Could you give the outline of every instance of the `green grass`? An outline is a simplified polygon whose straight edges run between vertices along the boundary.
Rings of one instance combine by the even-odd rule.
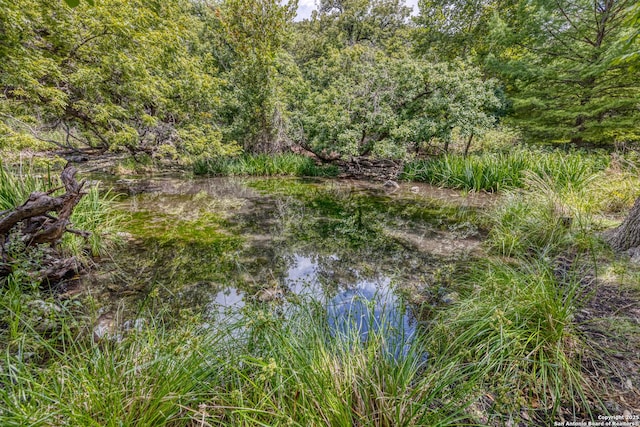
[[[49,169],[39,172],[45,172],[38,175],[30,166],[24,166],[21,164],[17,167],[9,168],[0,163],[0,211],[11,209],[25,202],[29,194],[34,191],[44,191],[53,187],[56,182]]]
[[[493,397],[493,414],[515,414],[517,418],[523,411],[541,412],[544,424],[550,422],[557,416],[560,406],[573,409],[575,415],[589,412],[588,396],[594,396],[581,370],[580,357],[586,346],[572,324],[572,317],[578,305],[579,284],[577,277],[569,275],[567,283],[559,283],[548,263],[543,258],[510,264],[499,261],[490,261],[479,264],[465,280],[471,291],[454,307],[441,313],[432,334],[434,351],[443,355],[447,354],[461,366],[471,365],[482,374],[481,387]]]
[[[492,192],[525,187],[527,174],[550,177],[559,188],[583,186],[595,174],[605,169],[608,165],[609,160],[607,156],[599,154],[588,154],[580,152],[549,151],[515,148],[508,152],[487,152],[464,157],[458,154],[446,155],[432,159],[412,161],[406,164],[401,178],[410,181],[422,181],[451,188],[463,189],[469,191],[485,191]]]
[[[280,154],[278,155],[244,155],[229,157],[218,157],[211,159],[205,158],[194,161],[193,167],[194,173],[200,175],[204,174],[226,176],[307,176],[311,177],[322,176],[330,177],[339,174],[336,166],[318,166],[311,157],[294,154]]]
[[[268,314],[255,316],[258,320],[249,339],[254,343],[252,352],[245,352],[233,366],[232,380],[216,398],[218,405],[225,409],[214,424],[221,422],[225,425],[290,425],[309,426],[332,425],[445,425],[463,416],[464,403],[459,399],[466,388],[454,389],[448,387],[461,378],[453,376],[447,377],[433,367],[421,372],[420,367],[425,348],[422,340],[416,340],[410,347],[406,358],[396,361],[386,355],[382,349],[384,338],[375,334],[364,346],[346,346],[329,335],[322,309],[306,304],[291,320],[281,323]]]
[[[119,343],[105,342],[98,345],[69,333],[63,334],[56,346],[50,344],[47,350],[49,358],[43,366],[22,360],[19,353],[15,355],[5,354],[1,360],[0,380],[5,385],[0,390],[0,425],[8,425],[130,426],[187,425],[189,409],[201,399],[205,400],[205,380],[215,373],[203,360],[216,354],[207,350],[216,343],[205,342],[183,331],[169,331],[158,325],[130,334]]]
[[[235,426],[282,425],[307,426],[410,426],[467,425],[481,422],[468,407],[481,396],[491,395],[494,403],[486,414],[518,414],[531,409],[531,402],[538,402],[536,419],[553,420],[560,408],[574,406],[576,415],[583,413],[588,389],[578,368],[582,345],[572,326],[571,317],[576,308],[576,281],[561,286],[543,261],[510,265],[490,262],[478,266],[465,279],[471,290],[453,306],[440,312],[426,333],[411,343],[406,357],[395,361],[383,351],[385,338],[374,333],[364,345],[348,345],[330,335],[323,307],[313,302],[301,302],[285,317],[265,306],[246,306],[246,317],[229,321],[213,318],[204,329],[199,317],[163,318],[146,317],[147,321],[137,330],[118,329],[117,338],[94,343],[76,312],[64,307],[56,312],[57,326],[45,333],[36,329],[37,317],[25,315],[26,307],[17,292],[0,297],[0,312],[23,315],[3,338],[12,343],[0,357],[0,425],[141,426],[180,426],[203,425]],[[424,364],[424,352],[429,352],[429,360]]]
[[[62,327],[57,339],[46,341],[41,353],[47,354],[42,363],[25,360],[21,345],[0,355],[0,422],[2,426],[35,425],[107,426],[276,425],[315,426],[338,425],[380,426],[399,425],[449,425],[465,419],[466,396],[473,385],[472,379],[433,364],[422,367],[424,342],[416,339],[406,358],[396,361],[380,351],[385,338],[373,335],[364,346],[346,346],[329,335],[326,322],[317,305],[303,303],[290,317],[282,318],[265,309],[250,312],[248,317],[231,323],[217,322],[208,329],[201,329],[196,318],[168,325],[160,321],[149,322],[141,329],[123,333],[121,340],[95,343],[75,329]]]

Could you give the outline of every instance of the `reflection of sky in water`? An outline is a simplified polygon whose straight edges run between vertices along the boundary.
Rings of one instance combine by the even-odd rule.
[[[319,276],[319,262],[313,257],[293,254],[293,261],[287,270],[284,280],[285,287],[290,293],[326,301],[323,285]],[[352,283],[339,283],[339,290],[344,291],[359,289],[367,295],[374,293],[384,295],[388,304],[398,304],[397,298],[393,293],[390,279],[383,276],[368,280],[361,277],[356,270]],[[244,300],[245,296],[244,292],[232,287],[223,290],[214,295],[209,305],[212,310],[223,311],[228,308],[242,309],[245,304]],[[328,257],[329,260],[338,261],[338,256],[333,255]],[[330,295],[329,299],[335,296]]]
[[[415,333],[415,323],[401,301],[393,292],[390,279],[386,276],[370,280],[355,277],[356,283],[340,283],[339,292],[325,300],[318,274],[319,268],[318,262],[311,257],[294,254],[293,261],[289,267],[284,282],[290,293],[323,300],[327,310],[329,327],[333,335],[351,345],[358,341],[364,343],[368,338],[371,331],[381,334],[385,339],[385,350],[395,358],[406,354]],[[244,293],[234,288],[229,288],[216,294],[209,305],[210,312],[228,316],[236,317],[244,306]],[[329,258],[337,262],[337,257],[333,256]]]
[[[342,291],[330,300],[327,304],[328,323],[332,334],[350,346],[357,342],[365,343],[370,337],[371,331],[384,337],[384,348],[387,353],[396,359],[402,355],[406,355],[408,351],[415,332],[415,326],[411,320],[408,312],[390,288],[390,281],[387,277],[377,282],[361,281],[355,286]]]
[[[317,270],[317,262],[313,261],[311,258],[302,256],[297,254],[294,254],[295,263],[288,269],[287,276],[287,282],[304,281],[308,281],[315,278]]]
[[[234,316],[239,310],[243,308],[245,304],[244,299],[244,293],[235,288],[231,287],[216,293],[208,305],[208,313],[216,313],[222,315]]]
[[[318,263],[313,260],[309,257],[294,254],[294,263],[288,268],[287,275],[285,279],[285,284],[291,292],[297,295],[317,294],[321,285],[318,278]]]

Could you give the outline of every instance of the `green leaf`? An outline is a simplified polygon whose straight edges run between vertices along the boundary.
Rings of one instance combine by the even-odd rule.
[[[86,1],[90,6],[94,6],[95,4],[94,0],[86,0]]]
[[[77,7],[79,4],[79,0],[65,0],[66,4],[70,7]]]

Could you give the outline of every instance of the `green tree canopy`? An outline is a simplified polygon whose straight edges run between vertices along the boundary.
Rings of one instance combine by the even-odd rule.
[[[215,121],[216,112],[221,102],[220,81],[206,56],[199,51],[202,35],[203,23],[194,12],[194,4],[187,0],[167,2],[149,2],[138,0],[112,0],[97,2],[93,7],[83,4],[70,10],[63,2],[40,0],[0,0],[0,27],[3,36],[0,41],[0,111],[3,124],[1,131],[8,138],[27,133],[32,137],[49,140],[64,146],[84,144],[105,149],[123,147],[134,152],[181,151],[196,154],[204,150],[225,151]]]
[[[624,25],[630,13],[631,0],[609,0],[598,2],[583,0],[537,0],[519,3],[517,13],[507,21],[496,14],[493,24],[494,55],[487,57],[487,65],[508,82],[507,89],[513,100],[512,121],[523,129],[531,140],[579,144],[640,141],[640,112],[638,101],[640,97],[640,75],[632,70],[632,64],[616,61],[622,54],[623,45],[622,40],[629,36],[630,28]]]
[[[285,3],[275,0],[227,0],[216,6],[216,16],[223,31],[221,49],[212,53],[224,62],[227,97],[224,106],[228,137],[240,141],[246,151],[267,153],[280,151],[286,143],[287,113],[285,104],[287,80],[296,76],[296,70],[291,68],[290,59],[286,49],[291,37],[291,25],[298,3],[294,1]]]
[[[340,50],[331,50],[327,56],[308,64],[306,70],[309,80],[308,93],[297,113],[295,140],[308,149],[323,156],[332,155],[352,156],[373,155],[381,157],[401,157],[424,144],[439,141],[447,149],[453,129],[458,129],[462,135],[480,135],[495,123],[493,112],[501,103],[495,95],[496,81],[484,79],[478,69],[460,64],[449,66],[445,64],[433,64],[412,58],[409,54],[391,56],[373,47],[357,44]]]

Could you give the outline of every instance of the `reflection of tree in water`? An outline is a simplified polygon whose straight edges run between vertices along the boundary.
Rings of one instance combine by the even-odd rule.
[[[406,272],[417,270],[426,271],[437,261],[434,257],[414,252],[385,233],[385,225],[395,221],[394,214],[388,207],[393,201],[382,192],[358,191],[334,187],[322,188],[307,186],[306,190],[289,195],[275,195],[273,209],[266,222],[273,235],[273,240],[263,243],[255,252],[264,254],[269,253],[273,261],[268,265],[269,273],[285,284],[302,256],[314,264],[313,280],[323,288],[323,293],[333,295],[339,290],[362,281],[397,276],[399,272]],[[264,275],[264,271],[253,273],[258,276]]]
[[[389,229],[397,226],[419,227],[436,230],[451,220],[451,212],[432,202],[391,197],[380,188],[362,188],[329,182],[307,183],[296,180],[258,180],[253,183],[266,189],[242,190],[236,198],[237,182],[225,186],[223,181],[201,181],[189,187],[178,185],[158,185],[162,192],[128,199],[133,212],[131,230],[136,240],[118,255],[122,269],[129,279],[113,278],[116,299],[135,284],[138,300],[149,301],[149,294],[157,295],[154,300],[173,310],[206,306],[219,292],[232,288],[248,298],[266,289],[280,287],[293,293],[301,289],[293,280],[296,275],[299,282],[311,282],[317,295],[331,297],[364,281],[375,282],[389,279],[404,286],[412,282],[424,284],[425,279],[442,259],[421,251],[390,235]]]

